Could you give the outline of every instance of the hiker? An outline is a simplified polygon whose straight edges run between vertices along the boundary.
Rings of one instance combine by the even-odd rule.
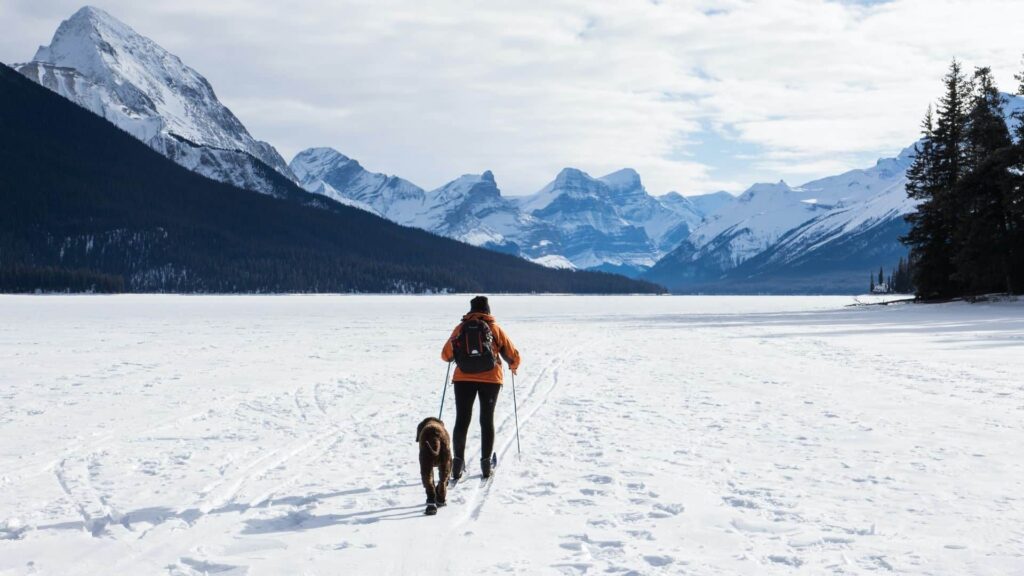
[[[445,362],[455,361],[457,366],[453,378],[456,401],[456,419],[454,429],[454,457],[452,469],[452,479],[459,479],[463,473],[466,438],[472,417],[473,407],[476,397],[480,397],[481,456],[481,471],[483,479],[491,475],[494,438],[494,408],[503,383],[502,357],[508,362],[512,375],[516,374],[520,361],[519,353],[506,333],[500,327],[491,314],[488,299],[484,296],[475,296],[470,303],[470,309],[445,343],[441,356]]]

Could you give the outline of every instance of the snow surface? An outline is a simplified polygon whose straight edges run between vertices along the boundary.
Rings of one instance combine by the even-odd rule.
[[[0,297],[0,574],[680,574],[853,574],[885,572],[948,574],[1024,574],[1024,303],[846,308],[847,297],[618,297],[494,296],[491,307],[524,353],[516,390],[523,454],[517,457],[511,388],[502,391],[497,411],[499,470],[493,482],[481,485],[475,465],[480,447],[475,422],[469,440],[470,475],[435,517],[425,517],[413,438],[418,420],[437,413],[445,367],[438,357],[441,344],[468,303],[468,296],[318,296],[212,297],[208,296]],[[444,419],[454,422],[450,391]]]

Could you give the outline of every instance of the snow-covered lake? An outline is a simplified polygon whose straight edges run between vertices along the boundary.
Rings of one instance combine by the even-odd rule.
[[[516,456],[511,387],[503,389],[497,412],[500,469],[490,484],[473,477],[456,487],[437,517],[425,517],[414,440],[416,423],[438,410],[445,371],[439,349],[468,304],[469,296],[327,296],[213,297],[186,296],[20,297],[0,297],[0,574],[84,574],[669,574],[864,573],[870,571],[939,574],[1024,574],[1024,303],[846,308],[848,297],[610,297],[494,296],[491,307],[525,357],[516,385],[523,456]],[[474,422],[466,457],[475,476],[480,441]],[[455,406],[449,401],[444,418],[452,426]]]

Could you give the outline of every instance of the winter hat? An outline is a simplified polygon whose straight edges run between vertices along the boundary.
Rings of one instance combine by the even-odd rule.
[[[470,313],[481,313],[490,314],[490,309],[488,299],[486,296],[475,296],[471,301]]]

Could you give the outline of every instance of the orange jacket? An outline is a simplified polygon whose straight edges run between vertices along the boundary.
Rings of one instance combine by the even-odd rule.
[[[517,370],[520,363],[520,354],[508,336],[496,322],[492,315],[480,313],[471,313],[463,316],[463,321],[471,319],[479,319],[487,322],[493,334],[495,350],[500,353],[495,366],[491,371],[471,374],[465,374],[457,367],[452,381],[466,381],[502,384],[503,380],[502,357],[508,362],[510,369]],[[459,331],[460,326],[456,326],[443,348],[441,355],[442,360],[450,362],[454,359],[453,342]]]

